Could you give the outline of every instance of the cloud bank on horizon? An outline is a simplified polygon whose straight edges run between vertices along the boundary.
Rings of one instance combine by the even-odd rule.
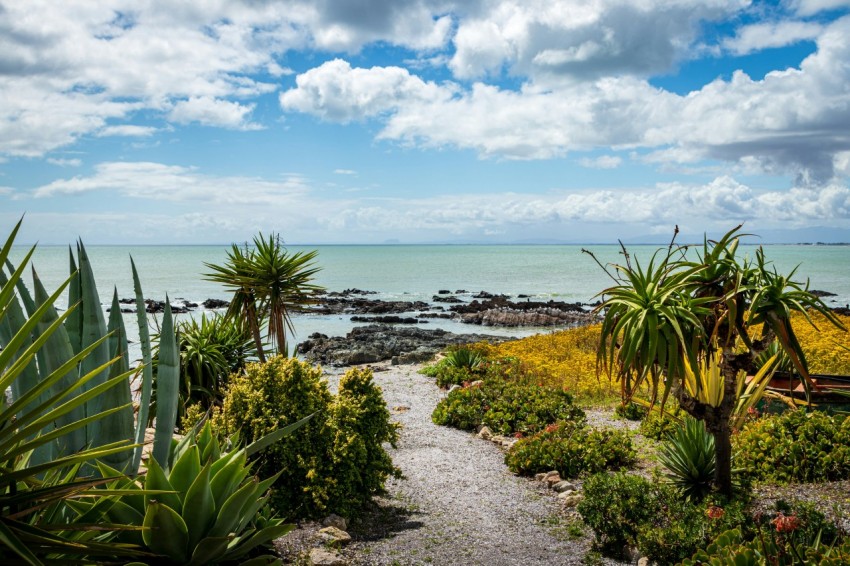
[[[0,224],[9,226],[26,211],[25,237],[64,244],[80,234],[91,243],[218,243],[244,240],[259,229],[280,231],[292,243],[356,243],[452,241],[507,242],[522,240],[604,241],[669,232],[675,223],[691,234],[721,231],[743,221],[751,232],[824,234],[850,241],[850,0],[462,0],[294,0],[281,2],[76,0],[63,2],[0,0]]]

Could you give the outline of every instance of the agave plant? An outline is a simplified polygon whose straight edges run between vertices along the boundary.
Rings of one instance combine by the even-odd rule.
[[[138,473],[151,394],[151,352],[147,321],[138,274],[131,258],[143,356],[142,387],[138,420],[134,417],[129,377],[130,373],[126,333],[115,291],[108,325],[105,319],[90,262],[84,246],[80,241],[77,246],[79,269],[72,252],[70,256],[71,274],[68,281],[50,298],[37,275],[33,271],[34,299],[21,281],[20,271],[30,259],[31,252],[17,270],[3,257],[11,275],[8,279],[0,269],[0,285],[10,293],[16,289],[23,307],[9,294],[8,313],[0,327],[0,345],[14,353],[22,346],[9,340],[14,333],[24,331],[23,343],[35,343],[52,322],[61,320],[37,351],[34,362],[27,365],[21,378],[12,384],[13,399],[40,383],[58,367],[85,351],[60,379],[65,388],[76,383],[82,393],[94,388],[120,375],[124,377],[102,392],[89,398],[57,422],[47,426],[44,431],[83,420],[86,424],[41,446],[31,461],[38,462],[72,454],[84,448],[110,445],[116,442],[137,442],[134,450],[112,454],[106,458],[111,466],[126,473]],[[159,397],[167,401],[157,405],[157,425],[154,450],[163,462],[167,462],[176,416],[179,366],[171,308],[167,305],[163,316],[161,344],[158,363],[162,377],[157,385]],[[66,285],[69,290],[69,310],[60,318],[52,304]],[[38,323],[33,327],[24,329],[24,311]],[[88,419],[105,411],[112,411],[103,418]],[[92,374],[85,382],[78,381],[79,377]]]
[[[446,353],[445,362],[449,367],[460,368],[466,369],[470,371],[474,371],[480,367],[485,358],[480,352],[466,347],[460,347],[450,350]]]
[[[111,501],[77,506],[77,510],[90,516],[98,509],[112,522],[143,527],[137,530],[127,530],[117,535],[120,541],[141,546],[156,556],[151,563],[202,565],[247,559],[253,551],[292,530],[294,526],[272,516],[267,512],[268,490],[283,471],[263,481],[252,475],[248,457],[303,425],[308,418],[283,428],[244,448],[238,448],[238,438],[232,438],[223,444],[218,441],[208,421],[198,431],[184,437],[175,447],[170,471],[162,469],[154,456],[149,460],[147,474],[135,480],[128,478],[115,480],[108,485],[112,490],[138,495],[110,497]],[[114,477],[116,471],[101,463],[101,474]]]
[[[14,561],[40,565],[42,557],[77,557],[138,555],[138,551],[128,547],[104,544],[95,535],[103,535],[82,525],[72,531],[60,532],[67,524],[64,504],[71,498],[99,497],[104,491],[91,489],[105,480],[81,477],[82,466],[96,460],[132,455],[133,447],[128,438],[102,443],[93,448],[84,441],[85,429],[133,408],[127,403],[93,409],[92,402],[128,380],[130,373],[113,369],[114,363],[108,359],[98,366],[88,359],[108,342],[106,335],[92,340],[75,353],[56,346],[67,345],[66,324],[81,308],[74,302],[60,317],[52,305],[72,282],[70,277],[51,295],[47,295],[36,278],[36,300],[32,299],[19,282],[34,249],[29,250],[20,266],[0,278],[0,391],[12,390],[11,402],[0,404],[0,558],[5,564]],[[20,226],[19,221],[0,251],[0,266],[7,265],[10,250]],[[16,289],[30,314],[26,318],[15,295]]]
[[[659,459],[667,471],[666,474],[669,480],[682,491],[683,495],[689,499],[700,500],[710,492],[715,470],[715,455],[714,438],[706,429],[702,422],[688,416],[682,425],[673,432],[668,441],[661,446],[659,453]]]
[[[230,375],[243,369],[249,360],[256,357],[256,348],[252,337],[244,326],[231,318],[216,314],[208,317],[203,313],[200,319],[193,318],[177,323],[177,340],[179,352],[180,369],[178,417],[183,417],[189,405],[200,405],[204,411],[221,404],[226,386]],[[158,367],[154,369],[154,384],[158,384]],[[154,395],[152,406],[157,407],[157,401]],[[153,352],[158,353],[158,346]]]

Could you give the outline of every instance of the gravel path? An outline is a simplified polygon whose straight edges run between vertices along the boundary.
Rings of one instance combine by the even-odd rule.
[[[503,464],[503,453],[495,445],[458,430],[434,425],[429,415],[444,393],[434,385],[433,379],[417,373],[419,366],[395,366],[375,373],[375,380],[383,388],[384,396],[396,419],[403,426],[398,449],[390,451],[393,459],[407,479],[389,481],[387,496],[376,500],[376,506],[349,528],[356,541],[349,555],[355,564],[518,565],[540,565],[581,564],[590,544],[588,535],[572,539],[567,534],[566,517],[555,498],[543,491],[537,483],[512,475]]]

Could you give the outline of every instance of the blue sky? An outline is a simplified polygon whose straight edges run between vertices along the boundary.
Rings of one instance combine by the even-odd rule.
[[[22,240],[64,244],[81,235],[88,243],[224,243],[247,240],[258,231],[278,231],[289,243],[570,242],[665,239],[677,223],[685,234],[720,233],[740,222],[769,241],[850,241],[850,0],[797,0],[762,2],[739,0],[337,0],[262,2],[148,0],[144,2],[0,0],[0,226],[10,227],[25,212]]]

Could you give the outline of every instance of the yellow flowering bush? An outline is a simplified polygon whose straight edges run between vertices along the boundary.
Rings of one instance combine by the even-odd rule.
[[[536,377],[540,383],[564,388],[574,395],[576,401],[583,404],[608,403],[619,399],[620,393],[619,385],[603,375],[597,378],[596,369],[596,353],[600,338],[600,325],[592,325],[545,334],[541,334],[493,346],[488,355],[495,357],[512,357],[518,359],[524,368]]]
[[[522,368],[542,383],[563,388],[569,391],[579,404],[609,403],[620,400],[620,385],[603,375],[597,378],[596,369],[596,354],[600,338],[600,324],[582,327],[533,336],[496,345],[480,343],[474,345],[475,349],[492,359],[508,357],[518,359]],[[850,351],[843,348],[850,348],[850,333],[835,327],[822,314],[812,313],[812,318],[819,330],[812,327],[800,313],[793,313],[792,324],[807,357],[812,373],[821,373],[850,375]],[[850,316],[836,315],[846,328],[850,328]],[[761,329],[754,328],[755,336]]]
[[[811,319],[817,325],[817,329],[813,328],[802,315],[795,313],[792,317],[792,325],[808,361],[810,371],[814,373],[850,375],[850,349],[850,333],[834,326],[822,314],[812,312]],[[836,315],[845,327],[850,329],[850,316]]]

